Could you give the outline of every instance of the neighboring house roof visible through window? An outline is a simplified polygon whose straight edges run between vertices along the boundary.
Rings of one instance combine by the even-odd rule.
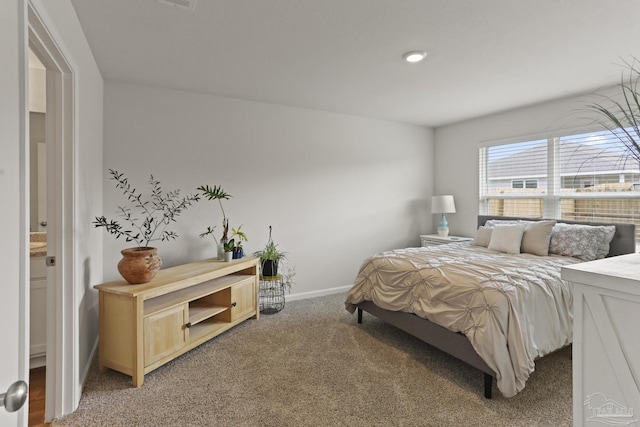
[[[560,175],[564,176],[593,175],[619,173],[640,173],[640,168],[637,162],[623,151],[599,146],[570,142],[561,140],[559,145]],[[489,162],[488,175],[488,180],[507,179],[520,179],[538,177],[545,177],[547,173],[547,141],[542,141],[539,145],[525,149]]]

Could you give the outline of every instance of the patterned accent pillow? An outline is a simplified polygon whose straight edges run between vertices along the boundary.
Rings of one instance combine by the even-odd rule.
[[[598,249],[603,240],[604,230],[598,230],[598,227],[574,224],[570,224],[558,223],[553,227],[549,250],[549,254],[554,254],[574,257],[584,261],[591,261],[597,259]]]

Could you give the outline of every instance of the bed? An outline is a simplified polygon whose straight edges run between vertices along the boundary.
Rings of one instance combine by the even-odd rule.
[[[478,233],[473,242],[463,242],[423,248],[406,248],[377,254],[364,261],[344,303],[348,311],[357,313],[358,323],[362,323],[362,315],[365,311],[403,330],[429,344],[475,367],[484,374],[484,396],[491,399],[493,379],[504,396],[511,397],[521,391],[534,367],[534,360],[570,344],[572,337],[572,294],[569,285],[560,279],[560,268],[564,265],[635,252],[635,226],[631,224],[615,224],[553,220],[537,220],[509,217],[478,216]]]

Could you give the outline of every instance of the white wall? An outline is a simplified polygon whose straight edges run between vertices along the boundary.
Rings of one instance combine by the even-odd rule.
[[[244,246],[247,253],[260,249],[267,241],[269,224],[274,227],[273,236],[281,249],[289,253],[289,264],[296,267],[297,274],[292,296],[311,296],[333,288],[350,286],[363,259],[377,251],[409,245],[418,245],[418,234],[431,230],[427,202],[433,189],[433,131],[424,127],[336,114],[107,81],[105,88],[105,177],[108,167],[123,172],[140,188],[145,188],[149,174],[160,180],[167,190],[178,188],[185,192],[193,192],[201,184],[220,185],[234,197],[224,204],[231,226],[243,225],[249,240]],[[209,225],[216,225],[219,234],[222,217],[217,202],[204,200],[180,216],[175,230],[180,236],[176,241],[157,243],[165,267],[216,256],[212,240],[197,237]],[[132,245],[105,235],[105,278],[118,279],[116,265],[120,257],[119,250]],[[113,216],[116,207],[125,203],[111,180],[105,180],[105,216]]]
[[[73,216],[73,229],[62,230],[66,238],[73,241],[73,283],[64,283],[65,296],[59,296],[66,304],[72,299],[73,305],[63,307],[64,315],[73,322],[74,345],[72,350],[76,352],[73,365],[66,359],[67,367],[72,369],[76,388],[74,408],[79,400],[83,377],[91,361],[91,353],[97,341],[98,329],[97,293],[92,286],[103,281],[102,264],[102,234],[91,225],[92,218],[102,212],[103,158],[102,142],[103,136],[103,81],[70,0],[32,0],[34,7],[59,47],[74,73],[74,144],[70,158],[73,158],[73,194],[65,194],[65,198],[72,198],[72,212],[66,213]]]
[[[435,129],[435,144],[435,193],[440,194],[451,194],[455,195],[456,213],[447,215],[450,231],[452,235],[474,236],[477,222],[479,191],[478,179],[479,171],[478,149],[480,143],[484,142],[513,139],[514,143],[521,138],[538,137],[543,138],[555,135],[558,131],[582,129],[594,126],[594,116],[585,109],[586,103],[603,100],[592,94],[586,94],[496,114]],[[598,93],[612,96],[611,87]],[[438,223],[435,218],[433,223],[436,228]]]

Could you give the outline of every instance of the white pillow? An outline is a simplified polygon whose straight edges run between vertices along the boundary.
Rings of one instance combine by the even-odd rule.
[[[490,219],[492,220],[487,220],[484,225],[484,226],[493,228],[494,227],[498,225],[514,225],[519,224],[522,222],[519,220],[508,220],[494,219]]]
[[[539,221],[526,223],[525,231],[522,238],[521,249],[521,253],[528,253],[541,256],[548,256],[550,241],[553,228],[556,224],[556,220],[549,220],[547,221]]]
[[[615,226],[598,226],[599,229],[603,230],[604,234],[600,243],[597,250],[596,259],[600,259],[604,258],[608,255],[610,248],[610,244],[615,234]]]
[[[490,227],[480,226],[475,237],[470,244],[477,246],[488,247],[491,239],[493,228]]]
[[[513,254],[519,254],[523,235],[526,225],[524,224],[515,224],[513,225],[498,225],[493,228],[493,230],[488,248],[496,251]]]

